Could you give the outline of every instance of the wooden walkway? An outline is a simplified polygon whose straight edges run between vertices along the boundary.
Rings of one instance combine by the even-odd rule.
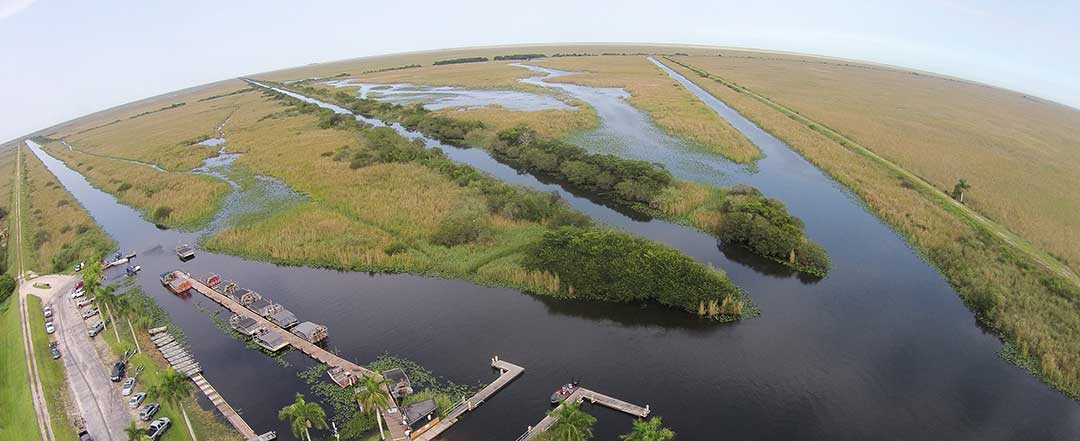
[[[497,379],[482,389],[473,396],[463,401],[456,406],[437,424],[420,435],[416,440],[427,441],[433,440],[438,436],[457,422],[463,414],[473,410],[502,388],[518,377],[524,372],[524,368],[501,360],[497,356],[491,360],[492,367],[499,369],[501,373]]]
[[[205,379],[201,373],[191,376],[192,380],[229,422],[246,440],[256,439],[257,435],[253,429],[246,422],[220,395],[206,379]]]
[[[569,402],[578,403],[585,401],[607,407],[642,418],[646,417],[650,412],[649,406],[642,407],[584,388],[580,387],[566,399],[563,403]],[[528,429],[524,434],[519,437],[517,441],[528,441],[546,431],[557,422],[558,418],[551,415],[547,415],[535,426]]]
[[[189,276],[193,289],[234,313],[255,320],[259,326],[271,332],[277,332],[296,349],[316,360],[331,367],[340,367],[362,377],[375,376],[374,372],[328,351],[284,329],[233,300],[224,294],[211,288],[196,278]],[[406,440],[410,438],[406,433],[408,428],[400,417],[384,418],[391,440]],[[385,412],[395,416],[399,415],[398,409],[394,408]],[[389,402],[394,403],[394,400],[391,396]]]

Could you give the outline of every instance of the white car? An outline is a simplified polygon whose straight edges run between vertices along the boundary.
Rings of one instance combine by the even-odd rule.
[[[152,422],[149,426],[146,433],[150,436],[152,440],[158,440],[168,428],[170,426],[171,422],[169,418],[163,417]]]
[[[135,378],[128,378],[123,381],[122,386],[122,396],[128,396],[133,393],[136,382]]]
[[[78,301],[77,303],[77,307],[82,307],[94,302],[96,298],[90,297],[92,298],[88,298]]]
[[[93,307],[83,313],[83,319],[88,319],[95,316],[99,314],[99,309],[95,307]]]
[[[85,290],[81,288],[74,290],[73,291],[71,295],[72,300],[73,299],[77,299],[83,297],[85,294]]]
[[[53,316],[53,312],[50,306],[45,306],[43,309],[43,313],[45,318],[49,318]]]
[[[142,403],[146,396],[145,392],[134,393],[129,401],[129,407],[134,409],[138,407]]]
[[[48,334],[52,334],[55,332],[55,328],[53,322],[49,321],[45,323],[45,329],[47,333]]]

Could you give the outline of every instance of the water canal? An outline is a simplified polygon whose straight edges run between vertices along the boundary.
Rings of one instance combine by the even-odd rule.
[[[179,298],[165,292],[155,274],[177,267],[198,276],[214,271],[256,290],[291,309],[299,317],[329,325],[329,347],[362,364],[387,351],[416,361],[457,383],[488,382],[496,376],[486,363],[494,353],[527,369],[520,378],[443,436],[450,440],[510,440],[544,416],[550,391],[570,378],[579,378],[586,387],[635,403],[646,404],[685,440],[732,439],[1075,439],[1080,430],[1080,405],[998,358],[999,341],[981,329],[942,277],[851,195],[780,142],[734,112],[705,100],[767,154],[753,170],[700,154],[677,142],[585,143],[591,149],[622,148],[619,154],[644,156],[662,162],[678,177],[712,183],[748,182],[783,201],[806,222],[808,235],[828,249],[834,268],[825,280],[801,279],[785,269],[731,249],[719,249],[711,237],[683,226],[631,216],[566,192],[557,184],[520,174],[477,149],[457,149],[426,138],[427,145],[441,147],[451,157],[515,183],[559,192],[575,207],[612,226],[667,243],[720,268],[749,293],[763,313],[759,318],[722,326],[656,307],[551,300],[459,281],[404,275],[378,275],[281,266],[204,252],[182,264],[171,251],[178,242],[194,242],[197,234],[158,230],[110,196],[90,186],[85,179],[31,144],[36,153],[124,250],[135,249],[144,269],[137,281],[165,307],[185,333],[208,378],[256,430],[288,431],[275,415],[304,386],[294,374],[311,363],[299,353],[285,356],[288,368],[233,339],[213,325],[209,315],[220,309],[202,297]],[[643,115],[609,90],[544,82],[592,105],[601,117],[600,133],[583,135],[629,140],[663,135]],[[601,408],[586,406],[598,418],[597,439],[610,440],[629,428],[630,418]],[[608,118],[617,111],[630,122]],[[422,137],[396,126],[409,137]]]

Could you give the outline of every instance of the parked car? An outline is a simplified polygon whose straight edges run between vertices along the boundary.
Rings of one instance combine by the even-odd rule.
[[[50,348],[51,358],[55,360],[61,358],[61,354],[55,342],[54,341],[51,345],[50,343]]]
[[[80,308],[94,302],[96,298],[94,297],[90,297],[92,298],[88,298],[78,301],[76,306]]]
[[[88,309],[87,311],[83,313],[83,320],[88,319],[99,314],[99,309],[95,307]]]
[[[55,328],[53,323],[50,319],[50,321],[45,322],[45,329],[47,333],[48,334],[52,334],[55,332]]]
[[[93,439],[86,430],[82,430],[82,431],[78,433],[78,441],[93,441]]]
[[[134,389],[136,382],[135,378],[128,378],[123,381],[122,387],[122,395],[127,396],[131,395]]]
[[[85,293],[85,291],[81,288],[75,288],[77,289],[73,289],[71,296],[72,299],[76,299],[82,297]]]
[[[104,324],[102,321],[98,321],[97,323],[88,328],[87,333],[91,338],[99,334],[104,328]]]
[[[150,424],[147,430],[147,434],[155,441],[159,439],[165,432],[171,424],[171,422],[167,417],[163,417],[155,420]]]
[[[84,287],[84,283],[81,279],[80,281],[78,281],[74,287],[75,290],[81,289]]]
[[[146,396],[145,392],[134,393],[129,401],[129,407],[134,409],[138,407],[142,403]]]
[[[148,421],[157,413],[160,408],[160,404],[155,402],[147,405],[142,408],[139,414],[140,419],[144,421]]]
[[[110,379],[114,382],[119,382],[123,378],[126,371],[126,366],[123,361],[119,361],[114,364],[112,369]]]
[[[45,318],[50,318],[53,316],[53,312],[51,308],[51,306],[47,305],[43,307],[43,314]]]

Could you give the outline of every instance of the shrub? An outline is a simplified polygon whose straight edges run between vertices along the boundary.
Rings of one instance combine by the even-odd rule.
[[[33,244],[35,249],[39,249],[43,244],[49,240],[49,235],[46,231],[42,230],[38,230],[34,235],[33,240]]]
[[[57,207],[61,207],[66,206],[70,204],[70,201],[69,201],[65,199],[61,199],[57,201]]]
[[[449,247],[470,243],[479,239],[489,229],[487,215],[477,210],[471,209],[459,209],[452,212],[440,223],[431,240],[433,243]]]
[[[163,220],[168,218],[173,210],[171,207],[165,206],[160,206],[154,211],[153,216],[155,220]]]
[[[121,183],[117,189],[118,192],[124,192],[128,190],[132,187],[131,184],[124,182],[125,183]]]
[[[6,300],[14,291],[16,287],[16,282],[10,274],[0,274],[0,303]]]
[[[409,250],[409,246],[407,243],[400,241],[394,241],[385,248],[384,251],[387,255],[394,255],[403,253]]]
[[[695,313],[705,304],[740,303],[741,293],[723,273],[703,265],[674,249],[665,245],[648,241],[620,231],[570,227],[562,227],[545,233],[542,239],[528,248],[523,263],[529,269],[557,274],[561,282],[560,291],[565,296],[586,299],[625,302],[654,301]],[[713,308],[714,316],[722,314],[718,308]]]

